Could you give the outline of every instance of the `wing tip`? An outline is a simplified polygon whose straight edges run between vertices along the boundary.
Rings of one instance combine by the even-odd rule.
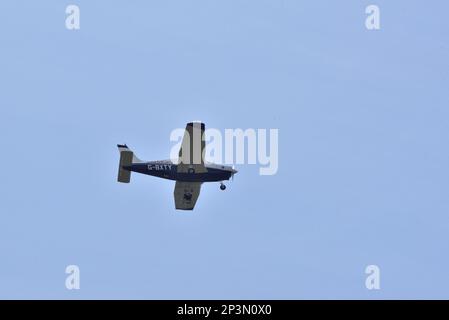
[[[200,125],[202,130],[206,129],[205,128],[205,124],[201,121],[197,120],[198,121],[192,121],[187,123],[187,126],[194,127],[196,124],[196,126]]]
[[[195,208],[191,207],[193,208],[185,208],[179,207],[175,207],[177,211],[178,210],[191,211]]]

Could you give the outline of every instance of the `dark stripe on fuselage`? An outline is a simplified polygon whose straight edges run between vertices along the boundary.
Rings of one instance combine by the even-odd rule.
[[[124,168],[124,169],[139,173],[153,176],[171,180],[191,182],[210,182],[228,180],[230,179],[232,173],[230,171],[213,168],[207,168],[207,172],[201,173],[179,173],[177,170],[177,165],[173,164],[159,163],[161,164],[149,163],[142,163],[140,164],[133,164],[130,166]]]

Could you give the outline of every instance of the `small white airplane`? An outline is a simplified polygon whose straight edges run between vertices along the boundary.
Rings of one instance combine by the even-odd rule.
[[[205,144],[204,135],[205,127],[204,123],[198,122],[191,122],[187,124],[179,153],[178,163],[175,163],[170,160],[165,160],[144,162],[137,158],[131,150],[125,145],[117,145],[120,153],[120,159],[118,175],[118,182],[126,183],[130,183],[131,172],[135,172],[176,181],[174,192],[175,208],[182,210],[193,210],[200,193],[201,186],[203,182],[220,182],[220,189],[225,191],[226,187],[222,181],[231,179],[237,171],[232,167],[210,163],[206,163],[203,158],[205,153]]]

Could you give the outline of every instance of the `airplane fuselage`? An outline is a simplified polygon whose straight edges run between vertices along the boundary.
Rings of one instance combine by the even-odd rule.
[[[185,164],[182,171],[178,169],[178,164],[175,164],[168,160],[164,160],[162,161],[154,161],[139,163],[134,163],[129,166],[124,167],[124,169],[135,172],[171,180],[190,182],[212,182],[229,180],[233,173],[233,169],[229,166],[210,164],[205,164],[205,172],[195,172],[194,167],[186,169]]]

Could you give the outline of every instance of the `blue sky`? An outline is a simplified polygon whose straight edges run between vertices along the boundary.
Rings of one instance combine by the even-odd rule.
[[[446,1],[271,1],[52,1],[2,1],[0,5],[0,130],[1,138],[0,265],[0,298],[257,299],[308,299],[449,298],[449,143],[449,27]],[[194,212],[174,211],[173,182],[134,174],[130,185],[116,183],[118,160],[117,143],[126,143],[144,160],[168,159],[171,146],[170,131],[198,118],[213,128],[279,128],[279,170],[275,176],[260,176],[256,165],[243,165],[224,193],[217,183],[205,184]],[[65,28],[65,6],[77,3],[81,11],[81,30],[71,32]],[[368,31],[365,27],[365,6],[378,4],[381,15],[381,31]],[[81,290],[65,289],[65,266],[76,263],[81,269]],[[377,264],[381,271],[381,290],[365,289],[365,266]]]

